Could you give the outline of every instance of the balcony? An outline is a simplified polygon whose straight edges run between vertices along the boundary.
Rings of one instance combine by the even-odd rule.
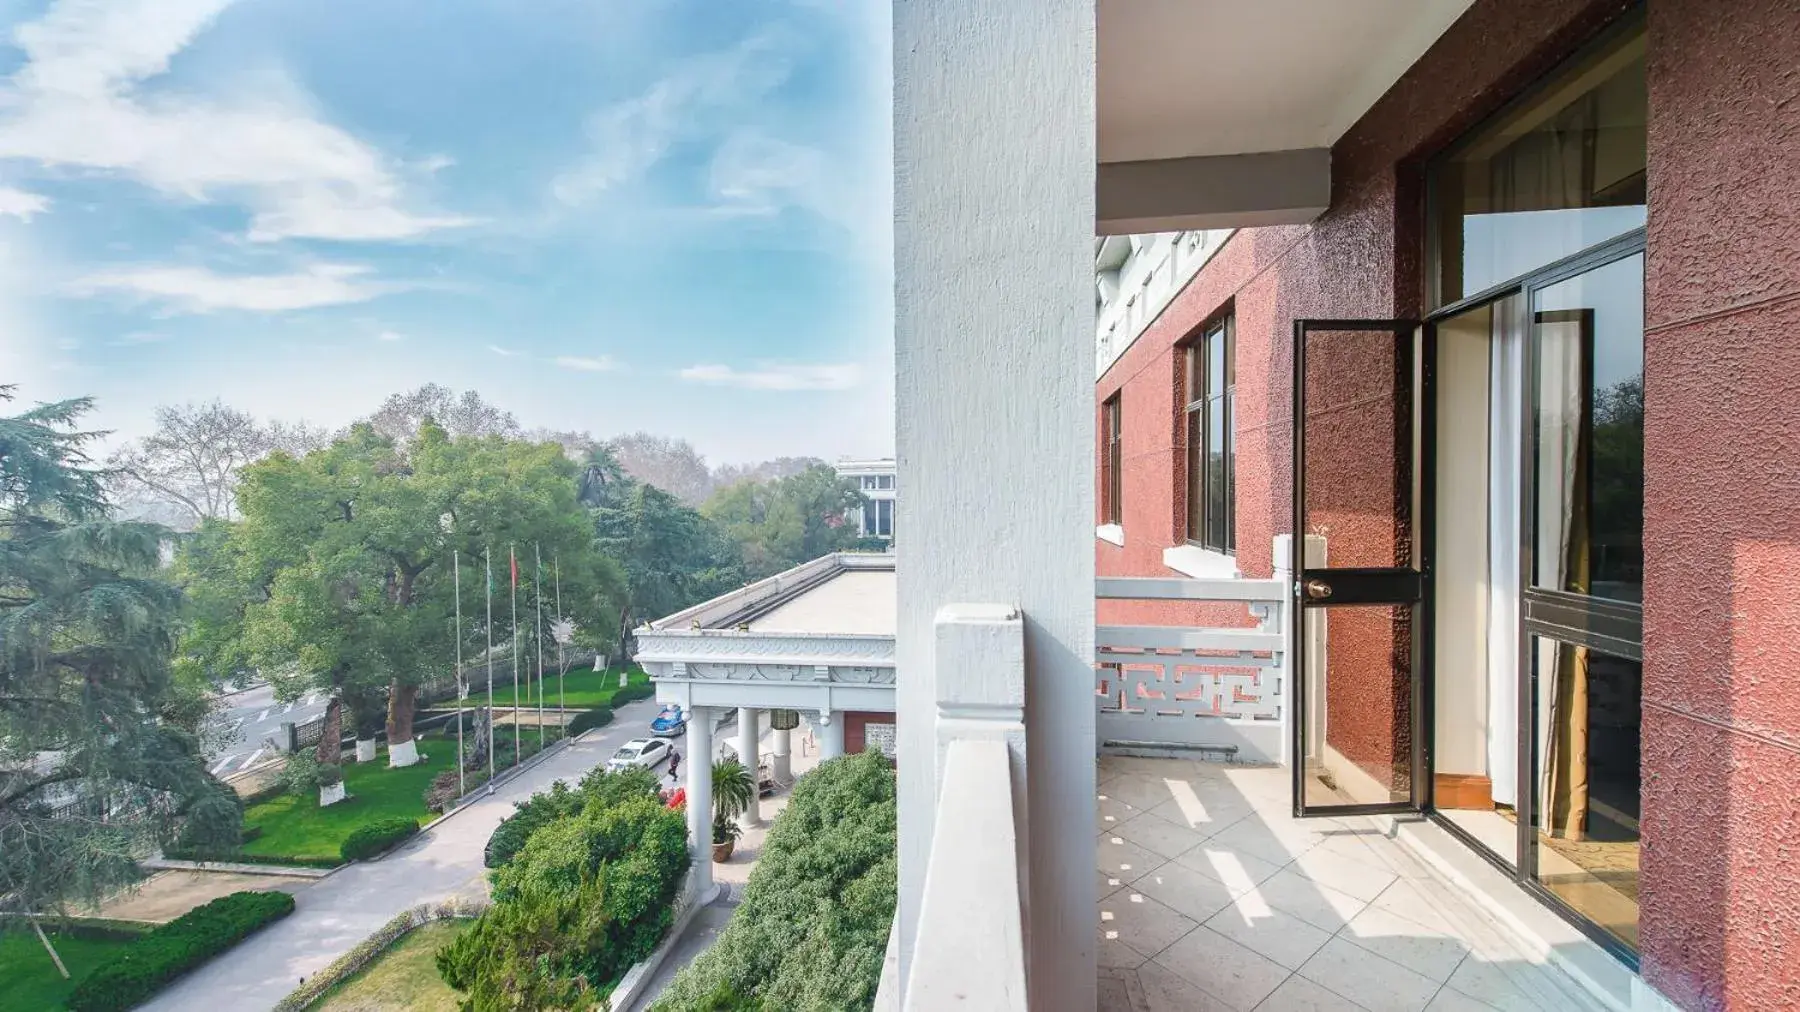
[[[1601,1007],[1541,949],[1531,952],[1517,940],[1529,936],[1471,896],[1494,887],[1495,870],[1436,847],[1429,824],[1391,817],[1293,818],[1292,771],[1266,750],[1286,739],[1285,607],[1276,581],[1101,580],[1100,597],[1138,596],[1246,606],[1248,627],[1237,628],[1102,627],[1097,633],[1096,707],[1100,732],[1094,804],[1095,936],[1099,1009],[1135,1012],[1204,1009],[1588,1009]],[[1033,921],[1023,897],[1032,848],[1021,805],[1033,770],[1024,749],[1026,701],[1020,613],[1010,608],[963,606],[941,610],[936,625],[937,670],[957,675],[941,683],[935,728],[939,793],[920,917],[903,1007],[897,1003],[897,974],[885,977],[882,1008],[1056,1009],[1055,1001],[1027,999],[1024,967]]]

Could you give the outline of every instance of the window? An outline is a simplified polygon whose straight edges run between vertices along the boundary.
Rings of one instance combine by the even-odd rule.
[[[1103,473],[1102,506],[1103,522],[1107,524],[1122,525],[1121,436],[1121,394],[1116,393],[1102,404],[1102,463]]]
[[[890,475],[882,475],[876,477],[876,483],[875,487],[880,490],[891,490],[894,486],[894,476]]]
[[[890,499],[873,500],[870,504],[874,516],[872,528],[868,533],[872,536],[886,538],[892,537],[893,531],[893,517],[894,501]]]
[[[1429,184],[1435,219],[1431,231],[1435,262],[1434,305],[1446,305],[1646,224],[1647,130],[1646,36],[1642,22],[1636,20],[1547,81],[1538,91],[1484,123],[1429,167]]]
[[[1185,398],[1187,537],[1189,543],[1225,554],[1235,550],[1234,513],[1235,449],[1232,429],[1235,383],[1232,318],[1227,317],[1209,325],[1201,337],[1185,347]]]

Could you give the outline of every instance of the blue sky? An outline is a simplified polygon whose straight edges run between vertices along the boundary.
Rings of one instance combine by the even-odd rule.
[[[791,454],[886,454],[892,447],[888,5],[867,0],[392,0],[355,4],[294,0],[0,0],[0,382],[17,382],[26,401],[89,393],[100,401],[95,423],[127,438],[146,432],[156,405],[217,398],[261,416],[335,426],[372,410],[387,394],[428,382],[478,390],[530,426],[587,429],[601,436],[642,429],[689,438],[715,463]]]

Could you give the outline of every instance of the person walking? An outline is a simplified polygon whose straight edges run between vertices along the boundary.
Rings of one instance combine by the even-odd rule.
[[[678,779],[678,770],[681,759],[679,752],[671,748],[668,766],[668,773],[672,781]]]

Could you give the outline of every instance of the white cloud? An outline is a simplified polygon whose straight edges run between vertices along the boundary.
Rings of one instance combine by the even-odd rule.
[[[139,86],[167,72],[170,61],[206,29],[231,0],[131,0],[107,5],[91,0],[59,0],[40,19],[17,28],[13,38],[27,60],[0,91],[0,158],[31,160],[50,167],[98,170],[132,178],[169,195],[196,201],[239,200],[253,212],[249,237],[257,242],[299,237],[357,240],[402,239],[469,222],[467,218],[410,211],[394,165],[378,151],[309,111],[305,97],[289,86],[237,91],[227,97],[144,91]]]
[[[497,345],[489,344],[486,349],[498,356],[507,357],[514,357],[520,354],[518,351],[502,347]]]
[[[854,364],[798,365],[764,364],[750,370],[741,370],[722,364],[698,364],[680,370],[679,377],[686,381],[705,385],[735,387],[744,389],[778,391],[845,390],[857,386],[861,377],[860,367]]]
[[[405,286],[372,280],[366,267],[342,264],[320,264],[283,274],[228,275],[197,267],[148,265],[96,272],[79,279],[68,287],[72,295],[115,293],[140,302],[155,303],[170,313],[203,314],[225,310],[271,313],[369,301]]]
[[[41,195],[9,187],[0,187],[0,216],[12,216],[28,223],[34,215],[46,212],[50,205],[49,199]]]
[[[617,368],[617,363],[611,358],[606,356],[596,357],[559,356],[554,359],[555,364],[565,369],[584,372],[601,372],[610,371]]]
[[[750,37],[727,49],[677,62],[667,75],[638,96],[597,111],[586,124],[591,152],[579,163],[558,176],[552,184],[552,195],[568,205],[582,204],[623,183],[632,182],[658,163],[673,147],[684,140],[707,136],[743,120],[745,113],[788,79],[792,71],[789,40],[782,33],[766,32]]]
[[[383,342],[398,342],[405,339],[405,335],[392,330],[384,330],[377,334],[377,340]]]

